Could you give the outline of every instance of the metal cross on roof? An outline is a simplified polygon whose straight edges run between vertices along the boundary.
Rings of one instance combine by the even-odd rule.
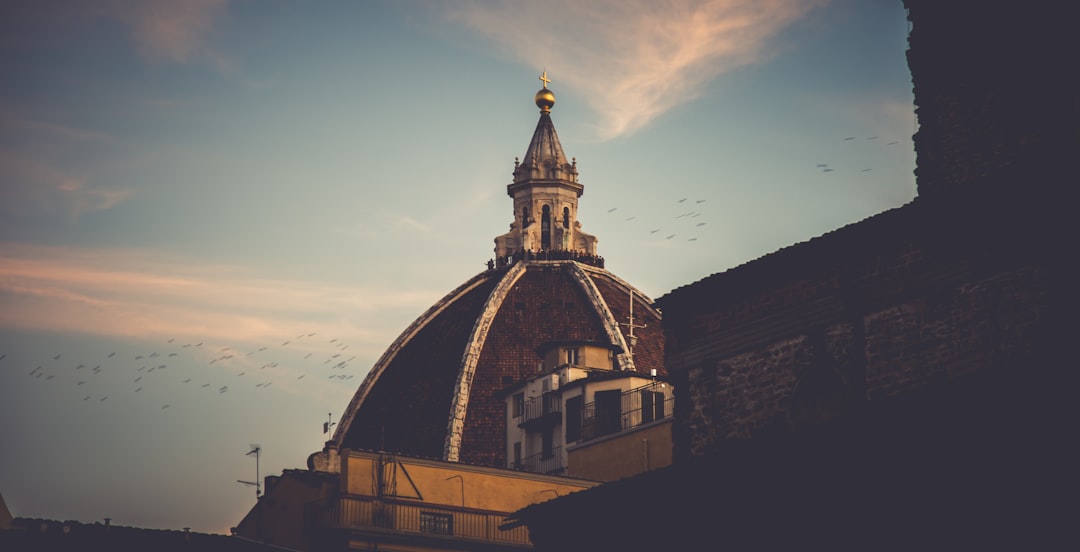
[[[546,69],[539,78],[544,84],[544,88],[547,88],[547,86],[551,81],[547,78],[546,73]]]

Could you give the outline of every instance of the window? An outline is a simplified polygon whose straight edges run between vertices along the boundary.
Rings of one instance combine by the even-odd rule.
[[[579,350],[576,348],[569,348],[565,350],[566,364],[573,366],[577,366],[579,363]]]
[[[642,423],[646,423],[658,420],[663,419],[665,415],[665,409],[664,396],[662,392],[651,391],[647,389],[641,390]]]
[[[582,427],[583,400],[582,396],[576,396],[567,399],[566,404],[565,419],[565,438],[568,443],[579,441],[581,439]]]
[[[448,514],[428,512],[420,512],[420,531],[426,533],[449,535],[453,535],[453,520],[452,515]]]
[[[522,447],[521,442],[515,442],[513,446],[513,469],[522,469]]]
[[[570,228],[570,211],[568,207],[564,207],[563,212],[563,228],[567,229]]]
[[[549,205],[544,205],[542,208],[541,223],[541,249],[546,250],[550,250],[552,245],[551,234],[551,218],[552,220],[551,210]]]
[[[524,392],[513,395],[513,418],[521,417],[524,413],[525,407]]]
[[[599,391],[595,393],[596,422],[597,426],[597,435],[605,435],[618,432],[622,430],[622,425],[621,390],[610,390],[608,391]]]
[[[551,459],[554,455],[554,432],[553,428],[545,428],[542,432],[541,459]]]

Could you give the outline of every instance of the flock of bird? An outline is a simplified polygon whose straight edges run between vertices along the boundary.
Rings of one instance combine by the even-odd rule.
[[[704,221],[696,220],[703,214],[699,209],[707,200],[698,198],[689,204],[690,198],[684,197],[674,202],[680,206],[677,215],[665,219],[667,226],[652,227],[647,231],[651,235],[660,236],[667,240],[671,240],[686,233],[690,233],[690,237],[686,238],[686,241],[698,241],[697,232],[708,223]],[[639,219],[635,214],[625,218],[624,222],[631,223]],[[614,207],[607,210],[608,215],[617,212],[618,207]],[[651,217],[655,221],[659,222],[655,217]],[[692,206],[691,210],[685,210]]]
[[[684,197],[674,202],[680,206],[679,210],[668,214],[652,213],[648,219],[656,221],[655,225],[647,227],[648,234],[657,237],[668,240],[679,238],[689,242],[698,241],[701,229],[708,223],[699,219],[702,215],[702,204],[706,203],[705,199],[690,200],[690,198]],[[883,142],[880,137],[875,135],[864,138],[863,141],[870,143],[881,143],[885,146],[894,146],[900,142],[895,140]],[[632,213],[621,222],[632,224],[639,224],[647,217],[639,217],[637,213]],[[827,163],[816,163],[816,168],[825,174],[837,170]],[[618,216],[619,207],[612,207],[606,210],[609,215]],[[841,139],[845,142],[852,142],[859,139],[855,136],[848,136]],[[858,171],[865,174],[871,172],[873,168],[863,168]],[[664,205],[657,205],[658,212]]]
[[[827,163],[817,163],[816,167],[825,173],[832,172],[836,170]],[[876,136],[865,137],[865,141],[878,141],[880,137]],[[843,141],[849,142],[857,139],[857,136],[850,136],[843,138]],[[898,144],[900,141],[890,141],[885,144],[887,146],[892,146]],[[872,171],[872,168],[865,168],[860,170],[860,172],[865,173]]]
[[[190,390],[221,395],[244,386],[259,390],[266,390],[278,379],[302,380],[309,376],[341,381],[353,379],[356,375],[347,370],[356,355],[346,356],[349,345],[336,337],[322,343],[315,343],[317,332],[308,332],[273,346],[263,346],[245,351],[229,346],[215,346],[203,341],[182,343],[171,337],[155,350],[134,354],[124,354],[114,351],[97,358],[70,359],[64,352],[49,355],[31,365],[24,373],[33,381],[77,390],[82,401],[88,403],[105,403],[118,392],[145,393],[154,388],[164,391],[169,400],[160,404],[160,410],[170,409],[174,400],[182,397],[177,387],[185,387]],[[323,352],[291,353],[294,358],[282,360],[287,348],[296,349],[301,346]],[[11,370],[19,367],[1,365],[11,363],[6,353],[0,355],[0,369]]]

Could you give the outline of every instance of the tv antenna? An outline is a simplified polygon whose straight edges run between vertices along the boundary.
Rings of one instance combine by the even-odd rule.
[[[328,413],[328,421],[323,423],[323,434],[328,434],[330,430],[336,423],[332,421],[332,413]]]
[[[253,454],[255,455],[256,463],[256,476],[255,481],[251,481],[237,480],[237,482],[247,485],[254,486],[256,490],[256,497],[257,499],[261,497],[261,488],[259,466],[259,458],[261,451],[260,445],[256,444],[250,444],[251,450],[245,454],[249,456]]]
[[[636,344],[637,339],[634,333],[634,328],[643,328],[647,327],[647,324],[635,324],[634,321],[633,311],[634,299],[634,291],[631,287],[629,291],[630,298],[628,322],[621,324],[628,327],[628,343],[630,351],[629,351],[631,358],[633,355],[633,349]]]

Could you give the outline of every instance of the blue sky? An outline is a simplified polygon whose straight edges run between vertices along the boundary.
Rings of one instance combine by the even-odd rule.
[[[513,217],[507,190],[515,157],[523,156],[539,115],[532,101],[545,69],[557,98],[552,116],[567,155],[576,157],[584,190],[578,216],[584,231],[596,235],[608,269],[652,297],[910,201],[915,196],[913,134],[917,127],[905,55],[908,26],[900,0],[643,1],[305,2],[278,0],[53,0],[0,6],[0,445],[0,492],[15,515],[227,533],[253,504],[255,469],[249,446],[261,445],[261,476],[304,466],[308,455],[322,447],[321,422],[337,419],[367,370],[401,330],[437,299],[482,269]]]

